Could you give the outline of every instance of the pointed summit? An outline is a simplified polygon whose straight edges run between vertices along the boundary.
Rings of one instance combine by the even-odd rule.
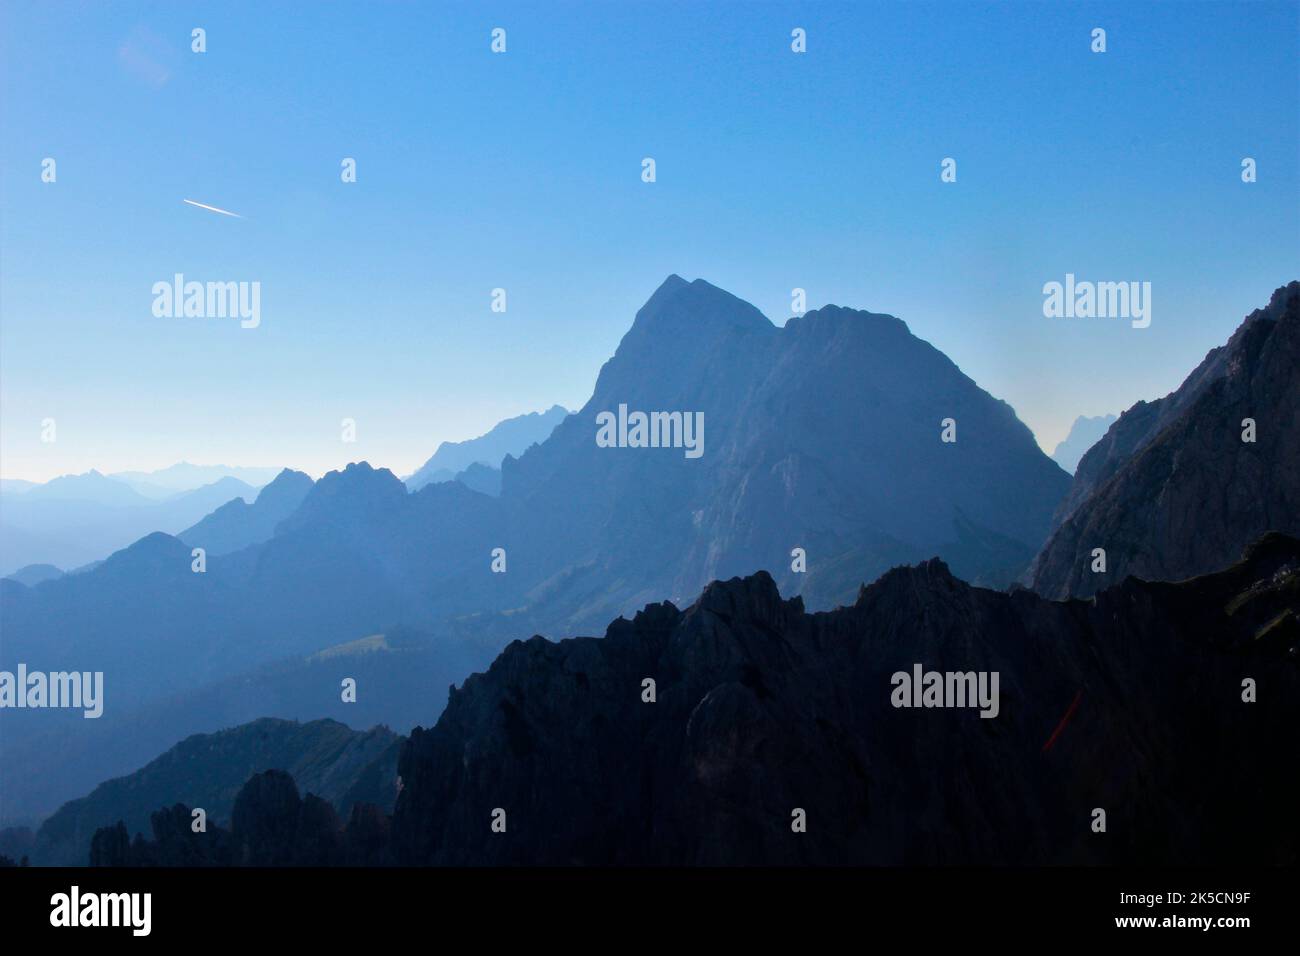
[[[773,339],[779,330],[753,305],[703,280],[687,282],[675,274],[668,277],[639,311],[612,358],[602,368],[592,400],[600,404],[624,401],[663,401],[709,374],[708,369],[732,364],[737,351],[750,351]]]
[[[688,282],[676,273],[671,273],[660,285],[647,301],[646,305],[648,306],[658,298],[671,295],[689,286]]]
[[[255,502],[264,504],[274,501],[294,498],[294,508],[312,487],[314,483],[310,476],[303,472],[284,467],[273,480],[259,491]]]
[[[702,279],[697,279],[689,283],[676,274],[670,274],[637,313],[632,327],[623,342],[637,342],[641,335],[690,334],[693,345],[698,345],[698,336],[711,331],[771,331],[776,327],[753,305]]]

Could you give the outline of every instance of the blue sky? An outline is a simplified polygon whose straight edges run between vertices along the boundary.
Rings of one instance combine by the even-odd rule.
[[[793,286],[807,289],[809,308],[832,303],[896,314],[1018,413],[1050,451],[1077,415],[1113,412],[1167,392],[1277,286],[1300,275],[1300,6],[1295,3],[765,4],[188,4],[7,2],[3,9],[2,224],[0,234],[0,469],[7,478],[161,467],[176,461],[293,466],[317,474],[361,457],[406,474],[444,440],[475,436],[502,418],[559,403],[578,408],[639,307],[668,273],[710,280],[785,322]],[[1151,281],[1153,324],[1044,318],[1042,286],[1070,272],[1083,279]],[[261,324],[153,317],[151,286],[180,272],[190,279],[261,282]],[[182,204],[186,197],[241,213],[236,220]],[[340,182],[341,158],[357,159],[357,183]],[[807,54],[790,52],[792,28],[807,29]],[[957,159],[957,183],[940,183],[942,158]],[[1090,52],[1090,30],[1107,29],[1107,53]],[[357,420],[357,443],[340,442],[340,419]],[[507,53],[489,51],[492,28],[507,29]],[[1240,182],[1244,156],[1258,161],[1258,183]],[[190,52],[191,28],[207,30],[207,53]],[[507,288],[508,312],[490,311],[492,288]],[[57,183],[41,183],[42,158],[57,160]],[[656,158],[657,183],[640,181],[644,156]],[[57,442],[40,442],[42,419],[56,419]]]

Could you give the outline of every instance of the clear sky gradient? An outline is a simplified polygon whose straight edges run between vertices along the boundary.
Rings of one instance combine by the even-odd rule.
[[[1167,392],[1277,286],[1300,275],[1300,7],[1296,3],[580,4],[10,3],[3,5],[2,228],[0,235],[0,472],[28,480],[87,470],[152,469],[178,461],[297,467],[316,474],[360,458],[407,474],[443,440],[476,436],[502,418],[558,403],[578,408],[641,304],[669,273],[708,279],[784,323],[793,286],[807,289],[809,308],[832,303],[898,315],[994,395],[1009,401],[1049,451],[1077,416],[1114,412]],[[1141,331],[1121,320],[1045,319],[1042,286],[1070,272],[1082,279],[1151,281],[1153,324]],[[154,318],[151,286],[180,272],[190,279],[261,282],[261,327],[242,330],[234,320]],[[232,219],[181,203],[186,197],[242,214]],[[942,158],[958,160],[958,182],[940,183]],[[1107,29],[1107,53],[1090,52],[1091,28]],[[792,28],[807,29],[807,54],[790,52]],[[358,183],[340,182],[342,158],[356,158]],[[340,442],[340,419],[357,420],[357,443]],[[492,28],[507,29],[507,53],[489,51]],[[507,289],[508,313],[490,311],[492,288]],[[207,53],[191,53],[191,28],[207,30]],[[1245,156],[1257,159],[1258,183],[1240,181]],[[641,182],[641,159],[656,159],[657,183]],[[57,160],[57,183],[41,183],[43,158]],[[57,420],[57,442],[40,442],[44,418]]]

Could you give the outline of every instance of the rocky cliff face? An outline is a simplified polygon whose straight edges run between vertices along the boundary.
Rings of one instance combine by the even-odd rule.
[[[1156,402],[1140,403],[1125,413],[1081,460],[1072,487],[1057,512],[1058,525],[1025,577],[1038,593],[1056,597],[1089,595],[1132,574],[1148,579],[1175,580],[1207,572],[1232,560],[1250,542],[1271,529],[1300,534],[1300,363],[1300,281],[1276,290],[1268,306],[1249,315],[1227,344],[1211,352],[1176,392]],[[1093,549],[1106,550],[1106,572],[1093,572]],[[1254,421],[1254,441],[1243,441],[1245,419]]]

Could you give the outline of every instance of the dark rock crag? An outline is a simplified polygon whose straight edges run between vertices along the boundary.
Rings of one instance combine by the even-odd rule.
[[[1054,603],[1020,590],[1006,595],[957,581],[939,560],[888,572],[849,607],[811,615],[795,600],[782,600],[766,573],[713,585],[685,612],[663,603],[611,626],[605,639],[517,642],[455,694],[434,729],[413,731],[398,765],[405,784],[394,815],[394,852],[402,862],[444,864],[959,864],[1296,862],[1297,827],[1288,805],[1297,791],[1300,732],[1296,649],[1300,639],[1300,541],[1270,535],[1237,566],[1181,585],[1128,580],[1089,602]],[[1000,672],[1000,714],[983,720],[975,710],[893,708],[890,677],[916,663],[931,669]],[[489,814],[498,806],[508,812],[507,835],[490,831]],[[1108,813],[1108,833],[1092,833],[1090,813],[1099,806]],[[1258,681],[1260,701],[1242,702],[1242,679]],[[1049,750],[1044,749],[1077,695],[1080,704]],[[642,679],[657,681],[657,702],[642,703]],[[807,811],[807,833],[790,829],[794,808]]]

